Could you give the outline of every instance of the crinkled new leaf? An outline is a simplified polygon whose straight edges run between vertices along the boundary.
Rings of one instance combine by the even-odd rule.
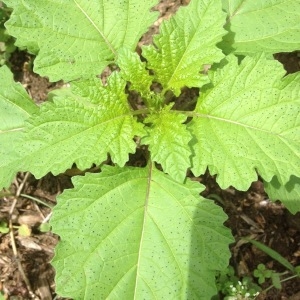
[[[149,145],[149,149],[151,153],[151,158],[152,160],[161,164],[164,171],[168,173],[171,177],[180,182],[183,182],[186,177],[187,170],[191,165],[191,149],[189,143],[192,138],[192,136],[184,123],[188,117],[175,111],[171,111],[171,106],[167,106],[158,113],[150,115],[145,119],[145,123],[149,123],[152,125],[146,128],[148,134],[143,138],[141,142]]]
[[[194,0],[186,7],[181,7],[174,17],[169,20],[163,22],[160,27],[160,33],[154,37],[154,46],[143,47],[142,55],[146,58],[148,62],[147,66],[154,71],[156,80],[163,85],[164,90],[172,90],[178,96],[181,88],[185,86],[192,87],[200,87],[207,82],[207,77],[199,72],[204,71],[204,65],[219,62],[224,56],[221,50],[215,45],[222,40],[222,36],[226,33],[223,27],[225,21],[226,15],[221,8],[221,2],[208,0]]]

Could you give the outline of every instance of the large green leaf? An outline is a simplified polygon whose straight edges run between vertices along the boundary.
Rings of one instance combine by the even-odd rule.
[[[142,139],[142,143],[148,144],[151,155],[151,159],[161,164],[164,171],[168,173],[171,177],[180,182],[183,182],[186,176],[187,169],[191,166],[191,149],[188,145],[192,138],[191,134],[183,124],[187,118],[185,115],[170,112],[171,106],[163,108],[159,113],[154,113],[145,119],[145,123],[151,123],[151,126],[147,128],[148,133],[149,134]]]
[[[163,22],[160,27],[160,34],[154,37],[154,46],[144,47],[142,54],[148,61],[148,67],[154,70],[157,81],[161,83],[165,89],[173,90],[177,96],[180,92],[180,88],[185,86],[192,87],[200,87],[207,79],[204,75],[200,74],[205,64],[211,64],[219,61],[224,57],[221,51],[216,45],[221,39],[225,32],[223,28],[226,16],[222,10],[221,1],[201,0],[192,0],[188,6],[180,8],[176,15],[169,20]]]
[[[251,57],[245,58],[239,66],[236,59],[232,56],[223,68],[211,73],[211,77],[213,88],[208,88],[200,97],[190,127],[196,137],[194,146],[195,152],[193,172],[198,175],[205,172],[207,165],[212,174],[218,173],[218,181],[222,188],[232,185],[241,190],[246,190],[252,181],[257,179],[256,170],[266,181],[270,181],[275,174],[284,185],[292,174],[299,177],[300,173],[300,74],[294,74],[281,78],[286,73],[279,62],[266,59],[262,56]]]
[[[281,200],[291,213],[295,214],[300,211],[300,179],[299,177],[291,176],[290,180],[284,185],[281,184],[276,176],[275,175],[271,182],[264,182],[265,189],[268,194],[269,198],[274,201],[279,200]]]
[[[28,120],[26,132],[26,139],[23,143],[26,150],[24,157],[23,169],[32,172],[38,178],[50,171],[55,175],[69,168],[74,162],[81,170],[90,167],[92,163],[99,164],[108,158],[106,153],[110,153],[112,160],[123,167],[128,159],[128,154],[135,152],[136,144],[133,139],[135,135],[144,135],[142,125],[136,121],[127,102],[127,96],[124,92],[126,82],[121,79],[119,73],[113,73],[109,79],[107,87],[103,87],[100,80],[96,79],[77,83],[75,88],[68,92],[59,93],[53,98],[53,102],[47,102],[42,105],[39,113]]]
[[[235,0],[222,0],[224,8],[228,14],[226,27],[231,32],[225,38],[225,42],[222,46],[229,48],[233,46],[236,54],[252,55],[261,52],[266,52],[271,54],[279,52],[289,52],[300,49],[300,0],[269,0],[257,1]]]
[[[17,38],[16,46],[27,47],[32,53],[38,53],[35,63],[34,71],[41,75],[48,76],[53,82],[60,79],[69,80],[101,73],[104,67],[114,60],[117,50],[123,45],[133,50],[141,36],[156,19],[158,13],[150,13],[150,8],[156,4],[158,0],[126,0],[122,1],[116,0],[45,0],[41,1],[31,0],[5,0],[6,4],[15,10],[6,25],[10,34]]]
[[[217,293],[215,285],[215,270],[223,269],[227,266],[230,255],[228,245],[232,240],[229,230],[222,225],[226,218],[222,209],[209,200],[199,197],[199,193],[203,187],[196,182],[189,181],[185,184],[177,183],[168,176],[150,166],[146,168],[131,168],[105,167],[101,174],[91,174],[73,179],[75,189],[66,191],[58,198],[58,204],[54,209],[51,223],[54,232],[60,235],[61,241],[57,247],[55,257],[52,263],[56,270],[57,291],[60,295],[77,299],[199,299],[207,300]]]
[[[1,168],[0,176],[0,189],[3,187],[7,187],[11,182],[17,171],[20,171],[20,160],[21,156],[18,155],[17,150],[21,151],[22,147],[21,134],[24,129],[25,120],[38,111],[38,107],[35,105],[21,85],[14,82],[12,74],[7,67],[4,66],[0,68],[0,80],[1,84],[0,93],[0,170]]]

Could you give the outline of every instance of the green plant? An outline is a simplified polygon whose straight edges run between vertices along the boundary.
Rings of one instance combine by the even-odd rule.
[[[262,292],[265,292],[269,290],[274,287],[280,290],[282,286],[281,283],[292,279],[300,276],[300,266],[295,267],[291,265],[292,264],[276,251],[265,245],[255,240],[250,239],[248,238],[244,238],[250,242],[254,245],[259,249],[267,254],[282,265],[289,270],[281,273],[275,272],[277,271],[267,269],[264,264],[259,264],[255,270],[254,269],[253,275],[258,278],[258,283],[263,284],[266,280],[266,279],[270,278],[273,284]],[[281,279],[282,276],[289,274],[289,272],[293,274],[289,276]]]
[[[0,233],[8,233],[9,231],[9,230],[8,226],[6,222],[0,221]]]
[[[8,9],[0,0],[0,66],[1,66],[7,63],[10,57],[11,53],[15,51],[16,48],[14,44],[14,40],[7,32],[4,26],[4,24],[9,18],[11,11],[12,10]]]
[[[254,276],[258,278],[258,283],[260,284],[264,283],[267,278],[271,278],[272,276],[272,271],[266,268],[264,264],[260,264],[256,267],[258,268],[254,270]]]
[[[24,224],[23,224],[19,226],[14,226],[12,227],[18,229],[18,231],[19,235],[24,236],[30,236],[31,234],[31,229],[28,225]],[[9,233],[9,227],[7,223],[1,221],[0,224],[0,232],[3,233]]]
[[[222,299],[227,300],[244,300],[249,299],[247,300],[253,299],[257,296],[261,290],[259,286],[252,282],[252,279],[249,277],[243,277],[242,280],[235,276],[233,267],[229,266],[226,270],[222,271],[217,274],[216,281],[217,288],[220,293],[222,293]],[[218,299],[220,298],[215,298]]]
[[[233,240],[229,230],[223,225],[226,216],[220,207],[198,195],[205,187],[186,176],[188,168],[198,177],[207,169],[217,176],[217,180],[222,189],[231,185],[245,191],[259,174],[269,185],[269,190],[274,190],[272,181],[277,179],[281,186],[288,183],[291,175],[300,178],[300,159],[299,74],[287,75],[280,63],[271,59],[273,52],[299,50],[300,33],[299,22],[300,0],[290,1],[288,5],[282,0],[260,2],[239,0],[231,1],[192,0],[187,7],[183,7],[169,20],[162,23],[152,45],[142,47],[142,58],[134,51],[141,36],[157,18],[157,13],[149,11],[158,2],[154,0],[50,0],[46,1],[26,0],[6,0],[6,4],[14,10],[6,26],[9,33],[16,38],[16,45],[36,55],[33,71],[54,81],[61,79],[71,82],[71,87],[55,91],[49,97],[47,102],[38,107],[19,84],[14,83],[9,69],[1,68],[0,112],[1,116],[0,180],[2,186],[7,186],[17,171],[30,171],[38,178],[49,172],[59,174],[74,164],[81,170],[100,165],[101,173],[73,177],[74,188],[66,191],[60,196],[51,221],[52,228],[61,238],[52,263],[56,270],[56,288],[58,294],[77,299],[207,299],[216,294],[215,272],[226,269],[230,255],[228,246]],[[144,168],[129,166],[129,155],[138,151],[142,151],[147,162]],[[195,99],[184,98],[184,102],[178,100],[185,92],[184,87],[200,88],[200,96]],[[107,65],[113,71],[103,86],[98,76]],[[289,208],[294,212],[299,211],[299,202],[293,201]],[[111,166],[105,165],[108,153],[112,162]],[[140,97],[134,97],[133,91],[137,92]]]
[[[284,273],[280,274],[272,270],[267,269],[264,264],[259,264],[255,270],[254,269],[253,275],[258,278],[258,280],[259,284],[263,284],[266,280],[267,279],[271,279],[272,283],[272,287],[274,286],[275,288],[280,289],[281,289],[281,285],[280,276],[286,274]]]

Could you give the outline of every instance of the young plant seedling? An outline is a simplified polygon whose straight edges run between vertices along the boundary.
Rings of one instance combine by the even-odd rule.
[[[240,280],[235,274],[233,267],[229,266],[227,269],[219,273],[216,278],[216,283],[218,291],[222,294],[222,299],[217,296],[213,297],[212,300],[218,299],[231,300],[248,300],[255,299],[260,293],[261,289],[258,285],[254,283],[250,277],[244,277]]]
[[[24,224],[23,224],[19,226],[13,226],[13,228],[17,229],[20,236],[24,236],[26,237],[31,235],[31,229],[28,225]],[[0,224],[0,233],[5,233],[3,234],[9,233],[9,227],[7,223],[1,221]]]
[[[256,267],[258,268],[254,270],[254,276],[258,278],[258,282],[259,284],[263,284],[266,280],[267,278],[271,278],[272,276],[272,271],[266,268],[264,264],[260,264]]]
[[[254,245],[259,249],[267,254],[282,265],[289,270],[285,272],[281,273],[276,272],[273,270],[268,270],[264,264],[259,264],[255,270],[254,269],[253,275],[258,278],[258,283],[263,284],[266,280],[266,279],[270,278],[273,284],[262,292],[266,292],[274,287],[281,290],[282,286],[281,283],[292,279],[300,276],[300,266],[295,267],[291,265],[292,264],[276,251],[265,245],[255,240],[250,239],[246,238],[246,240],[250,242]],[[282,276],[289,274],[290,272],[293,275],[281,279]]]

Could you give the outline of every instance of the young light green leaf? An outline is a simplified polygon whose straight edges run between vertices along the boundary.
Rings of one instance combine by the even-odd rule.
[[[153,78],[145,68],[146,64],[141,62],[140,58],[137,53],[131,51],[125,48],[123,48],[118,51],[118,55],[116,63],[117,63],[121,70],[121,74],[122,78],[131,83],[130,89],[140,92],[142,96],[147,96],[150,92],[150,87],[152,83]]]
[[[273,286],[279,290],[282,289],[281,279],[280,278],[280,274],[275,272],[273,272],[272,275],[271,279],[272,281]]]
[[[193,131],[195,138],[193,165],[193,170],[196,175],[203,174],[208,166],[212,174],[218,173],[218,181],[222,189],[232,185],[239,189],[247,190],[251,182],[257,179],[257,171],[266,181],[270,181],[275,174],[285,184],[289,179],[291,175],[300,176],[300,83],[300,74],[289,75],[282,79],[281,78],[285,73],[280,63],[266,59],[262,56],[244,58],[240,66],[234,57],[228,58],[229,62],[220,70],[211,73],[211,77],[213,88],[205,90],[200,97],[194,114],[194,118],[189,127]]]
[[[153,80],[153,76],[149,74],[149,71],[145,69],[146,65],[140,59],[137,53],[131,51],[124,47],[118,51],[118,57],[116,62],[121,69],[120,73],[121,73],[122,78],[131,83],[130,89],[139,92],[148,108],[153,108],[157,109],[161,107],[164,99],[161,95],[149,90]]]
[[[185,86],[192,87],[200,87],[207,81],[207,77],[200,73],[203,69],[203,65],[218,62],[224,57],[221,50],[215,46],[221,39],[225,32],[223,28],[226,16],[222,10],[221,2],[208,0],[192,0],[188,6],[180,8],[176,15],[169,20],[162,23],[160,27],[160,34],[154,37],[154,46],[143,47],[142,55],[147,59],[149,68],[154,70],[157,81],[160,82],[165,90],[169,89],[173,91],[178,96],[181,88]]]
[[[127,0],[123,1],[115,0],[74,0],[70,1],[60,0],[37,1],[33,0],[5,0],[6,4],[15,10],[6,25],[10,34],[17,38],[17,46],[26,48],[37,55],[34,69],[38,74],[48,76],[53,82],[60,79],[69,80],[100,74],[106,65],[114,60],[117,51],[120,47],[125,46],[133,50],[141,36],[156,19],[157,13],[150,13],[150,8],[156,4],[158,0]]]
[[[65,191],[59,198],[53,213],[51,224],[54,232],[60,235],[61,241],[56,248],[53,264],[56,270],[57,293],[61,295],[78,299],[210,299],[217,291],[215,285],[215,272],[226,268],[230,256],[228,245],[232,240],[229,230],[222,225],[226,218],[222,209],[210,201],[199,196],[199,191],[204,188],[196,182],[188,181],[184,185],[173,180],[167,175],[149,166],[145,168],[123,168],[106,166],[101,174],[91,174],[73,179],[74,189]]]
[[[12,74],[6,66],[0,67],[0,80],[1,84],[0,95],[0,170],[1,168],[0,177],[0,189],[8,186],[11,182],[17,171],[20,171],[20,159],[22,156],[18,155],[17,151],[22,151],[21,131],[23,132],[25,120],[38,111],[38,107],[34,103],[29,97],[25,90],[21,85],[14,82]]]
[[[185,115],[173,112],[170,112],[171,106],[169,106],[162,109],[159,113],[155,113],[149,116],[145,119],[145,123],[151,123],[151,126],[146,128],[148,135],[142,138],[141,143],[148,144],[152,160],[162,165],[164,171],[177,181],[183,182],[186,176],[187,168],[191,167],[191,149],[188,144],[191,141],[192,137],[186,126],[182,124],[186,121],[187,117]]]
[[[300,0],[272,0],[256,1],[234,0],[222,0],[224,8],[228,14],[227,21],[227,25],[229,29],[229,33],[225,36],[222,48],[227,48],[227,53],[229,48],[234,47],[237,54],[249,55],[253,55],[259,52],[264,52],[272,54],[279,52],[290,52],[300,49]]]
[[[10,229],[9,228],[8,224],[6,222],[0,221],[0,233],[4,234],[8,233]]]
[[[26,157],[24,158],[23,169],[31,171],[38,178],[50,171],[55,175],[69,168],[75,162],[80,170],[90,167],[92,163],[99,164],[108,158],[106,153],[110,153],[112,160],[122,167],[128,159],[128,154],[135,152],[136,144],[133,139],[135,135],[145,135],[142,126],[132,115],[127,100],[127,96],[124,92],[126,82],[121,79],[119,73],[113,73],[109,78],[107,87],[103,87],[99,80],[91,80],[87,82],[77,84],[76,89],[67,93],[58,94],[53,98],[53,102],[48,102],[42,105],[39,114],[29,119],[27,126],[26,139],[23,143],[26,148]],[[86,90],[80,90],[81,85],[89,84]]]
[[[291,213],[295,214],[300,211],[300,179],[299,177],[291,176],[290,180],[284,185],[281,184],[276,176],[275,175],[271,181],[272,182],[264,182],[265,190],[267,193],[270,199],[274,201],[279,200],[281,200]]]

